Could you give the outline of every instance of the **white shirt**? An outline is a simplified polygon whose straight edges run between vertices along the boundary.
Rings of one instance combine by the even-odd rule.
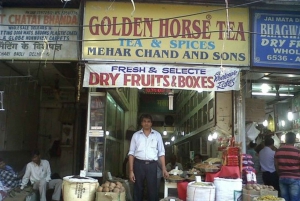
[[[275,150],[274,152],[270,147],[266,146],[259,152],[259,159],[261,167],[261,169],[263,172],[267,171],[271,173],[275,172],[276,171],[274,161]]]
[[[44,179],[48,182],[51,180],[51,171],[49,162],[46,160],[41,160],[41,161],[40,165],[35,164],[37,163],[31,162],[27,164],[25,173],[22,179],[21,185],[21,189],[23,189],[27,184],[29,180],[32,184],[36,182]]]
[[[169,163],[166,165],[166,168],[168,172],[172,170],[173,168],[174,170],[177,165],[178,169],[179,170],[183,170],[182,164],[177,162],[176,162],[174,166],[171,165],[173,164]]]
[[[148,137],[144,134],[143,130],[137,131],[133,136],[130,145],[130,147],[128,155],[132,155],[136,158],[142,160],[158,160],[158,157],[165,155],[165,151],[164,146],[162,139],[161,134],[155,130],[151,129],[151,133],[148,136]]]

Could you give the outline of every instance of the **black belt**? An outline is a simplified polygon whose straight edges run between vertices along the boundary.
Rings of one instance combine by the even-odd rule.
[[[158,161],[154,160],[141,160],[137,158],[135,158],[134,161],[145,164],[150,164]]]

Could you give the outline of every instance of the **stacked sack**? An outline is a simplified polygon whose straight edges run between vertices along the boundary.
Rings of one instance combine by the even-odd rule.
[[[256,172],[254,166],[253,168],[254,163],[252,161],[252,156],[248,154],[242,154],[242,176],[243,184],[255,184],[257,183],[256,176]]]

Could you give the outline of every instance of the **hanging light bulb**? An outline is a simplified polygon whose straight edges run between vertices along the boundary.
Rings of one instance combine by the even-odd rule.
[[[173,110],[173,103],[174,93],[172,89],[168,94],[169,100],[169,110]]]
[[[163,135],[167,135],[167,131],[165,129],[163,132]]]
[[[270,86],[267,84],[263,84],[262,83],[261,88],[262,93],[266,93],[270,90]]]
[[[285,135],[282,135],[281,137],[281,141],[284,142],[285,142]]]
[[[281,120],[281,124],[283,128],[285,125],[285,121],[283,120]]]
[[[109,135],[109,131],[106,131],[106,135]]]
[[[265,127],[269,126],[268,125],[268,121],[266,120],[264,120],[263,125]]]
[[[212,136],[213,139],[217,139],[218,135],[219,134],[215,131]]]
[[[213,139],[212,135],[210,134],[208,137],[208,141],[212,141]]]
[[[175,140],[175,136],[174,135],[171,139],[171,141],[174,141]]]
[[[289,111],[287,115],[288,120],[291,121],[294,119],[294,115],[293,112]]]

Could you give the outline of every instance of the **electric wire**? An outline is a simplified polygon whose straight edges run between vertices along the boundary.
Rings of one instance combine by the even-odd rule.
[[[119,23],[115,23],[100,25],[101,26],[111,26],[120,25],[131,24],[140,23],[155,22],[163,20],[168,20],[177,19],[181,18],[194,16],[196,15],[200,15],[204,14],[211,13],[228,9],[235,8],[244,7],[253,4],[265,1],[263,0],[258,0],[252,2],[246,3],[230,6],[227,7],[229,8],[219,8],[206,11],[199,12],[190,14],[182,15],[166,18],[162,18],[150,20],[145,20],[137,22],[131,22]],[[47,27],[79,27],[77,28],[84,27],[91,27],[91,25],[62,25],[64,26],[58,25],[47,25]],[[20,26],[20,24],[16,25],[4,24],[0,24],[0,26]],[[28,26],[46,26],[44,25],[25,25]],[[97,25],[92,25],[92,27],[95,26]],[[215,7],[214,5],[213,7]]]
[[[59,20],[59,25],[47,25],[47,27],[56,27],[60,28],[71,27],[78,27],[109,26],[114,26],[128,24],[141,23],[150,22],[154,22],[162,20],[166,20],[175,19],[197,15],[215,12],[223,10],[227,10],[231,8],[235,8],[242,7],[253,4],[265,1],[263,0],[259,0],[247,3],[230,6],[226,6],[225,8],[221,8],[190,14],[177,16],[169,18],[167,18],[155,19],[150,21],[146,20],[137,22],[115,23],[109,24],[91,25],[93,26],[87,25],[61,25]],[[184,34],[179,34],[175,36],[170,35],[166,36],[148,37],[126,38],[123,39],[130,40],[145,40],[158,39],[176,37],[180,37],[191,36],[200,34],[215,33],[225,32],[238,33],[246,33],[250,34],[271,36],[282,37],[300,37],[299,35],[294,35],[288,34],[290,35],[282,34],[270,34],[260,33],[249,31],[239,31],[227,30],[223,31],[217,30],[219,31],[197,32],[190,33]],[[79,39],[75,40],[62,40],[62,42],[100,42],[119,41],[120,39]],[[0,39],[0,41],[15,42],[41,42],[45,40],[14,40]],[[19,25],[14,25],[0,24],[0,26],[21,26]],[[58,40],[48,40],[48,42],[58,42]],[[68,1],[66,1],[63,7],[63,9],[64,9]],[[25,25],[28,26],[37,26],[35,25]],[[42,26],[46,26],[44,25],[39,25]],[[61,14],[62,16],[62,11]],[[193,38],[196,39],[198,38]]]

